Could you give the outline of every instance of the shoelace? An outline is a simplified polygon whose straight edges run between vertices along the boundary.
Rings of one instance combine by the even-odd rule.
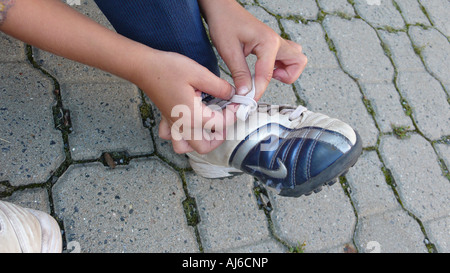
[[[223,108],[232,103],[236,103],[240,105],[236,113],[237,118],[243,121],[247,120],[248,116],[257,110],[259,106],[266,106],[268,111],[278,110],[279,113],[283,115],[289,114],[289,120],[292,121],[301,117],[303,113],[307,111],[307,108],[303,106],[294,107],[286,105],[275,106],[263,103],[259,103],[254,100],[254,97],[256,93],[254,79],[252,76],[252,89],[245,95],[234,95],[231,99],[227,101],[215,98],[209,101],[208,104],[209,105],[215,104],[222,108]]]

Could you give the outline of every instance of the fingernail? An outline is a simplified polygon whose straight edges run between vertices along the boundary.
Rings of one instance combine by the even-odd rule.
[[[237,91],[237,94],[240,95],[246,95],[249,91],[249,90],[246,86],[242,86],[244,87],[240,87]]]

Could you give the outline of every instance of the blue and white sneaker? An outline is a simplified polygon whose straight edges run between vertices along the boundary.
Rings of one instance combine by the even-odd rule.
[[[235,96],[228,102],[210,100],[209,104],[219,103],[220,107],[232,102],[241,104],[237,112],[238,120],[231,128],[227,128],[226,141],[211,153],[201,154],[194,152],[188,154],[190,164],[194,171],[201,176],[208,178],[222,178],[244,173],[250,174],[270,187],[276,190],[279,195],[297,197],[320,191],[323,185],[332,185],[338,177],[346,173],[356,162],[362,151],[361,140],[357,132],[344,122],[319,113],[310,112],[304,107],[280,106],[257,103],[253,100],[254,90],[245,96]]]

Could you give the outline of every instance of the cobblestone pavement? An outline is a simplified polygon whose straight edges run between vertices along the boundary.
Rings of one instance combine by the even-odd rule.
[[[185,157],[172,152],[170,144],[157,138],[157,129],[160,116],[157,110],[136,86],[101,71],[69,61],[24,44],[0,33],[0,199],[51,213],[60,223],[64,239],[64,251],[101,252],[419,252],[450,252],[450,21],[450,0],[249,0],[241,2],[251,13],[285,37],[301,44],[309,60],[308,67],[297,82],[290,86],[273,81],[261,101],[277,104],[303,104],[311,110],[342,119],[358,130],[363,139],[364,150],[357,164],[336,184],[308,197],[284,198],[265,191],[251,176],[245,175],[223,180],[204,179],[192,172]],[[74,8],[109,27],[107,21],[92,1],[83,0]],[[222,61],[223,77],[231,79]]]

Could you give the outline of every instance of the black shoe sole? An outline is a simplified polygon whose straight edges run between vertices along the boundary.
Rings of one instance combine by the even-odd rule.
[[[355,130],[356,136],[356,142],[354,146],[345,154],[326,169],[316,176],[301,184],[296,186],[292,189],[282,189],[279,194],[280,196],[293,197],[299,197],[303,195],[307,196],[313,193],[321,192],[323,186],[327,185],[330,186],[336,182],[338,177],[345,175],[351,167],[355,165],[358,159],[362,152],[362,142],[359,135]]]

